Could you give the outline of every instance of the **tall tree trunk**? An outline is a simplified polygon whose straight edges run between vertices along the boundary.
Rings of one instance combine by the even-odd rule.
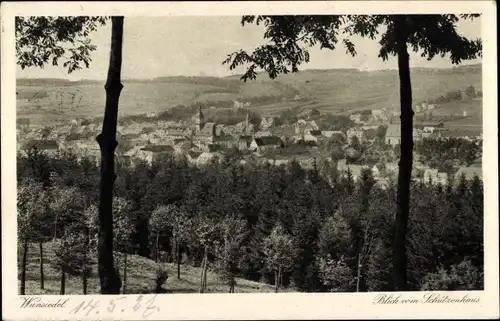
[[[283,288],[283,272],[280,267],[280,271],[279,284],[280,288]]]
[[[23,242],[23,254],[22,259],[21,276],[20,295],[25,295],[26,274],[27,257],[28,249],[28,240],[26,237]]]
[[[62,268],[61,271],[61,278],[60,282],[61,280],[60,287],[60,295],[65,295],[65,290],[66,274],[65,272]]]
[[[113,214],[112,210],[113,194],[113,187],[116,176],[114,170],[114,166],[115,150],[117,146],[116,134],[119,98],[123,86],[120,81],[122,57],[123,17],[112,17],[112,31],[110,60],[106,85],[105,84],[106,96],[106,103],[102,131],[97,137],[101,152],[101,176],[100,189],[99,222],[98,266],[101,289],[101,294],[120,294],[121,282],[114,265],[113,250]]]
[[[275,293],[278,293],[278,272],[276,269],[275,274]]]
[[[90,234],[89,229],[90,228],[86,227],[84,228],[85,246],[84,250],[83,267],[82,280],[83,290],[83,294],[86,295],[87,294],[88,284],[88,257],[90,238]]]
[[[395,232],[393,250],[393,263],[394,267],[393,284],[395,291],[407,291],[407,278],[406,237],[408,224],[410,195],[410,186],[412,167],[413,140],[412,135],[413,123],[412,96],[408,50],[407,43],[406,17],[398,14],[395,18],[395,30],[400,84],[401,124],[401,136],[399,168],[397,192],[397,207],[395,221]]]
[[[282,270],[280,266],[278,269],[278,292],[281,288],[281,284],[282,274]]]
[[[58,215],[55,215],[54,222],[54,228],[53,241],[55,241],[57,237],[57,227],[58,219]]]
[[[177,248],[177,278],[180,279],[180,272],[181,256],[181,250],[179,242],[177,240],[176,244]]]
[[[208,251],[207,247],[205,247],[204,252],[202,264],[201,283],[200,289],[200,293],[204,293],[206,289],[206,283],[207,275],[206,275],[208,255]]]
[[[205,257],[204,273],[203,280],[203,292],[206,292],[207,286],[207,279],[208,261],[208,252],[206,249],[205,254],[206,252]]]
[[[124,252],[123,267],[123,283],[122,294],[126,294],[127,280],[127,259],[128,255],[127,252]]]
[[[40,272],[40,289],[43,290],[44,290],[44,264],[43,247],[43,243],[41,242],[39,242],[39,246],[40,260],[39,264],[40,264],[39,270]]]
[[[156,256],[155,260],[158,264],[159,260],[159,232],[157,232],[156,239]]]
[[[361,254],[358,254],[357,267],[357,271],[356,288],[356,292],[359,292],[360,290],[360,286],[361,270],[362,266],[361,265]]]

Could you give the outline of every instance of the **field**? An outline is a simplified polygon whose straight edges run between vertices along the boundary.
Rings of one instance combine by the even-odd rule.
[[[308,70],[281,76],[274,80],[270,80],[263,74],[259,75],[256,81],[244,83],[235,76],[223,78],[207,77],[168,77],[150,80],[134,80],[124,81],[124,88],[120,100],[120,115],[127,115],[160,112],[179,104],[187,105],[197,102],[204,102],[215,106],[222,101],[230,102],[236,100],[242,102],[264,96],[275,98],[272,102],[252,103],[250,109],[260,112],[263,116],[279,114],[283,110],[296,106],[307,108],[316,108],[322,112],[347,113],[363,109],[396,109],[399,105],[399,82],[397,70],[367,71],[360,71],[352,69],[338,70]],[[78,118],[84,118],[102,116],[105,100],[104,83],[93,81],[72,82],[52,79],[18,79],[17,88],[18,93],[17,106],[18,117],[30,118],[31,123],[46,124]],[[421,68],[412,70],[412,79],[413,99],[415,103],[425,100],[434,99],[452,90],[463,90],[472,84],[477,90],[481,90],[481,65],[448,69],[429,69]],[[301,100],[292,100],[297,94]]]
[[[49,242],[44,245],[44,260],[45,290],[40,290],[39,279],[39,260],[40,258],[37,244],[30,244],[28,255],[26,294],[59,294],[60,286],[60,273],[54,266],[55,258],[52,243]],[[154,288],[154,283],[156,263],[154,261],[135,255],[129,255],[128,259],[127,278],[127,293],[137,294],[142,293],[151,293]],[[176,274],[177,268],[175,264],[165,263],[168,271],[169,277],[164,287],[167,293],[197,293],[199,289],[199,283],[201,272],[200,268],[183,265],[181,267],[181,279],[178,279]],[[274,292],[273,286],[242,279],[237,279],[237,284],[235,288],[235,293],[270,292]],[[221,293],[228,292],[228,287],[221,283],[218,279],[216,274],[209,271],[207,277],[207,292],[212,292]],[[82,282],[80,277],[66,276],[66,294],[82,294]],[[92,265],[92,275],[88,281],[88,290],[89,294],[99,294],[99,279],[97,273],[97,264]],[[121,262],[122,255],[119,254],[114,257]],[[122,271],[122,264],[118,263],[121,273]],[[22,249],[17,254],[22,255]],[[20,265],[18,268],[20,274]]]
[[[432,111],[433,115],[440,116],[446,116],[450,115],[455,116],[461,116],[464,110],[467,114],[467,117],[453,121],[446,122],[446,127],[473,127],[482,128],[483,115],[482,104],[482,100],[474,99],[468,99],[462,101],[452,102],[442,105],[438,108]]]

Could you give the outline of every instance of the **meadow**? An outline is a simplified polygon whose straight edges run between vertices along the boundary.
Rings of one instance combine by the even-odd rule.
[[[28,252],[27,270],[26,293],[30,295],[41,294],[58,295],[60,290],[60,270],[55,265],[56,259],[52,242],[45,242],[44,247],[44,289],[40,290],[40,277],[39,266],[40,255],[37,243],[30,244]],[[151,293],[154,289],[156,273],[156,261],[140,256],[128,254],[127,273],[127,293]],[[176,275],[177,267],[174,263],[162,263],[167,269],[169,276],[163,288],[166,293],[195,293],[199,292],[201,268],[185,264],[181,265],[181,276],[179,280]],[[240,278],[236,278],[235,293],[270,292],[274,292],[274,286]],[[207,277],[207,293],[228,293],[228,288],[219,279],[216,273],[209,271]],[[81,276],[66,275],[66,294],[82,294],[82,280]],[[100,287],[96,261],[94,258],[91,275],[88,281],[88,294],[100,294]],[[115,259],[121,275],[123,273],[122,254],[117,252]],[[22,249],[18,251],[18,256],[22,255]]]

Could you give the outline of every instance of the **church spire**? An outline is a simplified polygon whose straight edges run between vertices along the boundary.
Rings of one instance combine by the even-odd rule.
[[[201,131],[204,125],[204,116],[202,111],[202,107],[200,103],[199,107],[197,121],[198,130]]]

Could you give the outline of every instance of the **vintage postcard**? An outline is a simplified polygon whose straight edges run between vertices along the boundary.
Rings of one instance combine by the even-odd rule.
[[[497,59],[495,1],[237,1],[233,2],[35,2],[1,3],[2,255],[2,318],[6,320],[112,320],[352,319],[499,318]]]

